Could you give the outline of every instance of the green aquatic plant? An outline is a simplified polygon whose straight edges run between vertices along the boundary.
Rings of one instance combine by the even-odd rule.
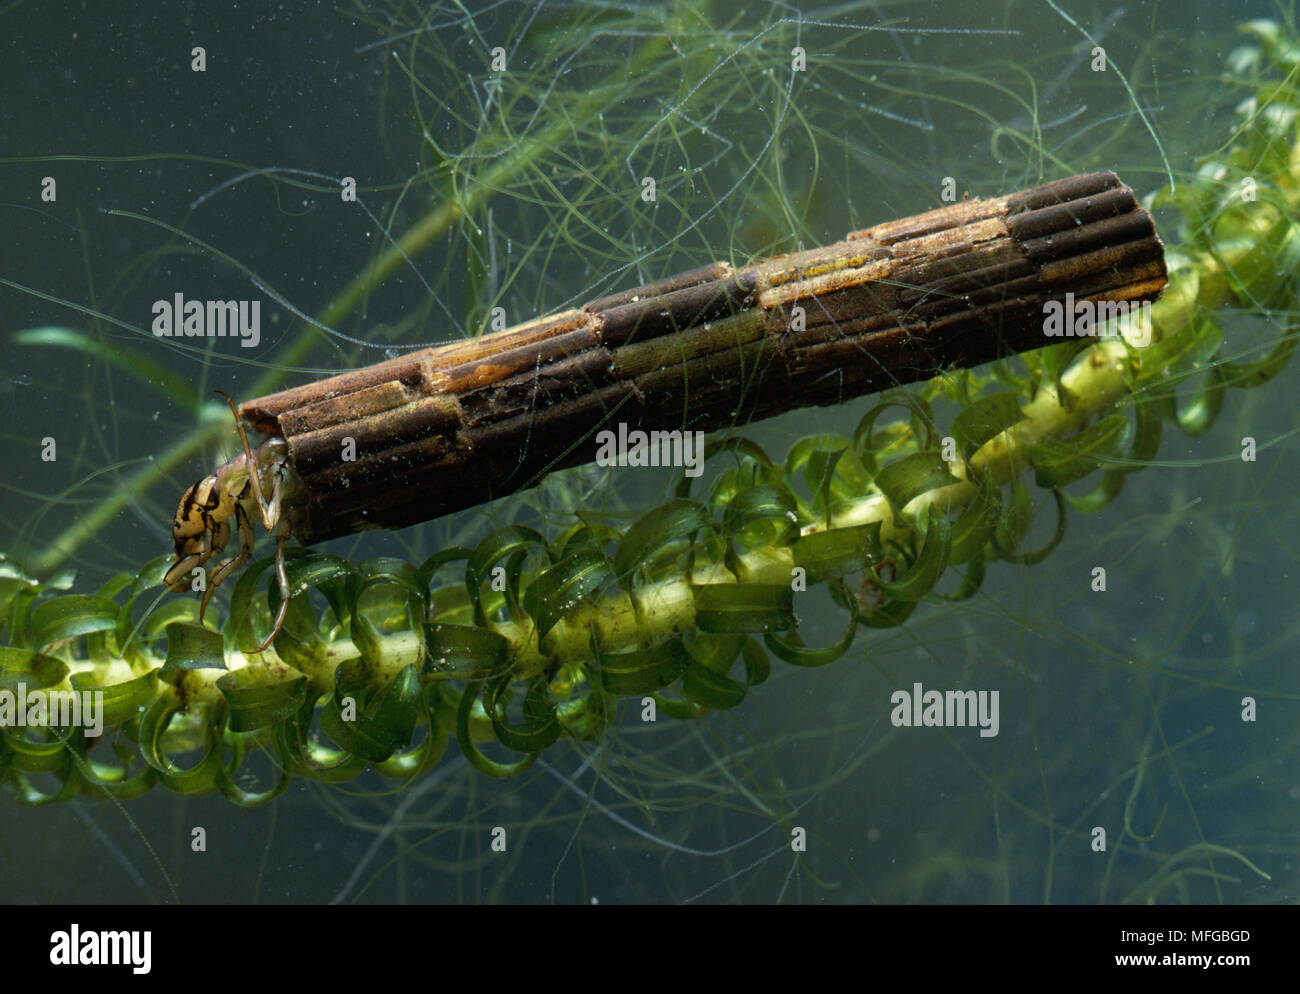
[[[1224,362],[1220,311],[1237,306],[1264,313],[1291,305],[1299,248],[1300,163],[1293,51],[1275,28],[1256,24],[1257,50],[1287,76],[1261,84],[1257,96],[1240,107],[1233,139],[1191,179],[1155,195],[1154,206],[1179,212],[1169,290],[1154,309],[1151,342],[1139,346],[1135,329],[1087,344],[1072,341],[977,371],[952,372],[917,392],[886,395],[864,415],[852,437],[826,433],[803,437],[778,461],[739,432],[711,444],[710,465],[725,465],[699,494],[683,476],[672,499],[630,520],[580,512],[546,532],[515,523],[415,564],[389,557],[354,563],[336,555],[299,549],[288,570],[295,597],[273,652],[252,656],[280,602],[262,560],[244,570],[220,632],[197,625],[195,603],[156,597],[165,559],[118,576],[93,593],[66,593],[68,577],[42,581],[11,561],[2,563],[3,687],[60,696],[103,695],[102,730],[113,746],[93,751],[85,727],[4,728],[0,767],[15,796],[33,805],[80,795],[128,798],[159,784],[186,795],[217,791],[243,805],[278,797],[294,775],[338,783],[371,766],[388,777],[411,778],[432,768],[452,738],[473,766],[496,777],[519,773],[559,739],[599,740],[625,697],[679,720],[736,707],[775,665],[823,666],[843,657],[863,629],[897,627],[946,582],[945,598],[969,599],[998,560],[1032,564],[1051,553],[1073,515],[1100,509],[1116,497],[1128,476],[1155,457],[1165,421],[1194,434],[1210,427],[1229,387],[1256,387],[1280,372],[1296,345],[1294,328],[1278,331],[1262,359]],[[798,636],[800,603],[824,588],[845,619],[842,638],[812,647]],[[1052,494],[1058,519],[1053,539],[1041,549],[1023,548],[1035,512],[1030,483]],[[270,750],[282,775],[270,789],[251,792],[240,785],[240,764],[256,750]],[[446,222],[444,206],[401,241],[405,253]],[[24,335],[23,343],[92,346],[46,329]],[[358,278],[372,288],[393,265],[395,248]],[[932,405],[942,398],[960,408],[943,431]],[[325,314],[336,320],[362,290],[351,286]],[[490,740],[505,750],[493,759],[479,745]]]

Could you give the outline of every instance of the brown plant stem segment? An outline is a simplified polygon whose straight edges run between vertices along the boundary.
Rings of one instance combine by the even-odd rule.
[[[799,408],[833,403],[1051,344],[1044,332],[1044,304],[1071,294],[1077,302],[1155,300],[1167,282],[1164,251],[1149,214],[1113,172],[1075,176],[1003,197],[968,201],[851,233],[843,241],[738,268],[719,262],[482,337],[433,348],[246,402],[239,414],[264,434],[284,438],[300,487],[289,511],[296,540],[308,544],[369,528],[401,528],[535,486],[547,472],[595,460],[602,431],[718,431]]]

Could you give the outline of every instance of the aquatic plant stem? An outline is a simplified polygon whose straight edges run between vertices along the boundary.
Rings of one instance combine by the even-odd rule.
[[[977,471],[1002,485],[1030,469],[1033,447],[1048,440],[1066,438],[1126,403],[1155,369],[1142,370],[1144,355],[1167,364],[1158,347],[1204,311],[1212,311],[1238,297],[1236,274],[1267,249],[1270,238],[1286,220],[1280,208],[1262,205],[1237,230],[1243,236],[1224,249],[1172,255],[1170,288],[1153,308],[1150,342],[1144,348],[1117,338],[1101,339],[1083,351],[1056,383],[1046,382],[1020,409],[1025,418],[975,450],[968,463],[956,460],[948,468],[962,482],[925,492],[895,514],[882,493],[870,492],[839,506],[830,519],[804,527],[803,534],[879,523],[881,540],[903,542],[913,536],[925,508],[950,516],[976,500],[979,490],[969,479]],[[486,627],[508,641],[512,680],[525,681],[567,665],[590,666],[594,645],[601,656],[642,649],[696,628],[696,587],[703,585],[751,584],[790,585],[796,560],[789,544],[760,546],[736,557],[730,565],[717,561],[698,562],[689,574],[639,586],[634,599],[621,589],[584,599],[557,621],[540,642],[533,620],[488,621]],[[198,732],[203,714],[220,714],[224,693],[219,682],[230,672],[266,663],[275,682],[291,681],[303,673],[317,688],[330,686],[338,666],[363,657],[360,648],[348,637],[329,638],[291,668],[272,651],[257,657],[227,652],[227,669],[188,670],[183,679],[183,697],[193,705],[188,716],[179,716],[172,730],[180,737]],[[426,646],[418,633],[404,630],[381,638],[368,657],[381,685],[393,681],[406,666],[421,666]],[[473,740],[492,739],[491,727],[477,700],[469,733]],[[893,438],[891,448],[906,451],[906,439]],[[71,662],[74,672],[95,664]],[[1132,327],[1122,327],[1121,333],[1135,335]]]

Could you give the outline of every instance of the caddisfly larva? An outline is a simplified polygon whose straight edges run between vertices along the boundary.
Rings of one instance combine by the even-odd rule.
[[[281,438],[272,438],[251,449],[243,423],[231,398],[220,390],[235,416],[243,451],[188,489],[180,500],[172,525],[176,560],[164,577],[165,586],[177,593],[189,589],[192,573],[223,551],[231,536],[232,518],[238,533],[239,553],[220,561],[211,572],[200,604],[200,623],[213,592],[232,573],[251,560],[254,547],[253,514],[259,518],[264,528],[276,537],[274,571],[282,598],[272,631],[256,653],[265,651],[283,627],[290,599],[284,551],[291,534],[288,517],[282,512],[290,477],[286,442]]]
[[[424,349],[248,401],[235,412],[244,452],[189,489],[179,506],[173,530],[178,561],[166,575],[173,589],[184,589],[184,575],[220,552],[229,540],[232,517],[240,533],[240,552],[217,565],[203,599],[253,554],[253,509],[276,538],[275,570],[282,598],[271,639],[282,629],[289,597],[283,549],[290,536],[307,546],[372,528],[402,528],[489,502],[533,485],[555,470],[594,461],[603,466],[632,465],[631,453],[650,453],[649,466],[683,466],[690,476],[701,472],[703,435],[808,406],[825,406],[1054,343],[1063,330],[1049,315],[1102,303],[1118,312],[1158,297],[1168,282],[1164,251],[1150,214],[1114,173],[1101,172],[1059,180],[1003,197],[967,201],[850,233],[839,242],[737,267],[719,261],[481,337]],[[247,443],[244,421],[269,437],[255,452]]]

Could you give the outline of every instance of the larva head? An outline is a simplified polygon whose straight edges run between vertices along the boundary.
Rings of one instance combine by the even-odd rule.
[[[164,584],[178,593],[186,589],[191,571],[222,551],[230,535],[229,521],[234,516],[236,505],[248,488],[248,474],[242,454],[214,473],[196,482],[182,496],[173,520],[172,531],[176,561],[164,576]]]

